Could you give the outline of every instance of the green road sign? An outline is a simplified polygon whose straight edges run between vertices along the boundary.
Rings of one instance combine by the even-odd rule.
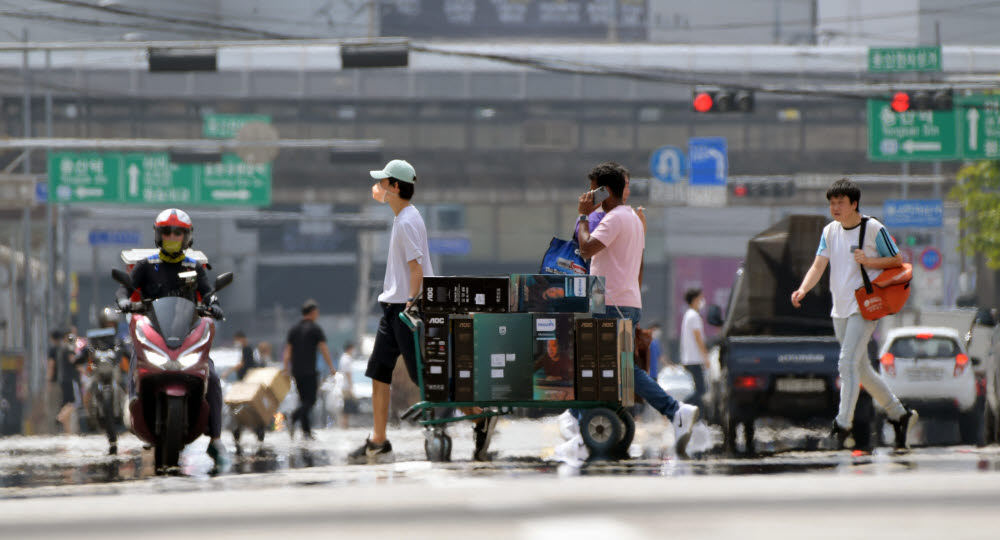
[[[203,205],[225,205],[268,206],[271,201],[271,164],[246,164],[235,155],[223,155],[221,163],[203,164],[171,164],[168,153],[92,153],[54,152],[49,154],[49,186],[52,201],[63,203],[105,203]]]
[[[272,123],[270,115],[252,114],[206,114],[203,118],[203,136],[206,138],[218,138],[225,139],[234,138],[242,127],[248,123],[257,122],[268,124]]]
[[[960,132],[962,139],[962,154],[965,159],[997,159],[1000,155],[1000,96],[990,95],[977,95],[956,98],[956,112],[959,116]]]
[[[957,117],[955,111],[910,111],[896,114],[890,107],[890,102],[883,100],[868,100],[868,150],[869,158],[874,161],[918,161],[958,159],[959,152],[956,134]]]
[[[868,71],[885,73],[896,72],[931,71],[942,71],[942,60],[941,48],[936,46],[928,47],[871,47],[868,51]]]

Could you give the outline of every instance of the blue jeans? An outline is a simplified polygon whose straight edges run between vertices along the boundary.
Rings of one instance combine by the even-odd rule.
[[[680,406],[679,402],[669,395],[663,389],[647,372],[636,366],[634,370],[635,392],[653,408],[672,421]],[[594,314],[594,318],[624,318],[632,321],[633,325],[637,325],[641,317],[641,309],[633,307],[607,306],[604,314]],[[579,420],[582,416],[582,411],[574,410],[574,414]]]

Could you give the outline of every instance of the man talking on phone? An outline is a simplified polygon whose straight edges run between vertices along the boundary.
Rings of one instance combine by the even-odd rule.
[[[578,207],[580,213],[578,237],[582,258],[591,260],[590,274],[606,277],[606,312],[594,315],[599,318],[627,318],[637,325],[641,317],[641,292],[643,252],[645,244],[645,222],[631,206],[625,204],[628,183],[627,174],[622,166],[612,163],[604,163],[594,168],[589,174],[598,191],[589,191],[580,196]],[[674,423],[677,453],[685,454],[693,426],[700,412],[697,407],[679,402],[670,396],[642,369],[636,366],[634,370],[635,392],[654,408]],[[590,216],[599,207],[606,213],[592,233],[590,229]],[[599,206],[593,202],[601,187],[609,193]]]

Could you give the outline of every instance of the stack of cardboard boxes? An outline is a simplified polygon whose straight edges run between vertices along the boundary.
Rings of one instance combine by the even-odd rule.
[[[629,321],[592,319],[591,313],[604,313],[604,281],[602,277],[514,274],[508,277],[430,277],[424,279],[423,306],[426,328],[422,351],[425,398],[430,401],[606,401],[632,403],[632,368],[633,358],[632,327]],[[604,334],[600,334],[599,322],[605,322]]]
[[[245,427],[256,427],[269,425],[277,411],[278,407],[290,389],[291,383],[290,377],[284,373],[279,368],[269,367],[250,369],[243,380],[232,385],[226,395],[224,401],[231,409],[236,422]]]

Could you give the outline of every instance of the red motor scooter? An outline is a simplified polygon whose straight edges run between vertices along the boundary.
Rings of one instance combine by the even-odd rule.
[[[205,432],[208,419],[209,407],[205,397],[209,375],[209,353],[215,333],[215,324],[206,305],[197,300],[195,292],[196,271],[178,274],[189,294],[185,296],[173,296],[134,303],[129,329],[133,342],[136,366],[130,371],[136,390],[136,398],[130,400],[125,412],[126,424],[140,439],[154,446],[156,469],[158,473],[177,467],[181,450]],[[135,290],[129,275],[120,269],[114,269],[111,276],[131,293]],[[233,281],[233,273],[224,273],[217,277],[210,297]]]

